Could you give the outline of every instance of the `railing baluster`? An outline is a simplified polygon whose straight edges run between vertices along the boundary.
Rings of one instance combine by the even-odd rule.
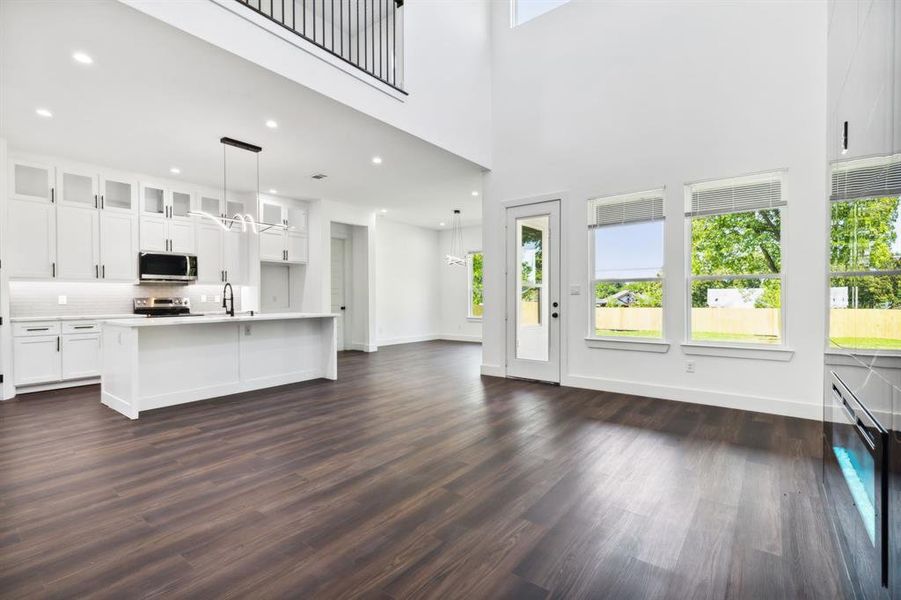
[[[399,47],[397,22],[399,5],[403,5],[403,0],[347,0],[347,9],[345,17],[345,0],[338,0],[337,13],[334,0],[322,0],[317,10],[317,0],[300,0],[301,23],[298,30],[296,0],[268,0],[268,5],[264,5],[265,0],[235,0],[241,4],[311,42],[326,52],[366,72],[399,91],[404,92],[398,85],[398,52],[404,51]],[[286,12],[289,8],[291,12],[290,21]],[[317,16],[322,26],[317,28]],[[326,20],[330,20],[330,34]],[[308,21],[313,31],[308,32]],[[311,14],[308,20],[308,2]],[[278,2],[280,12],[275,11]],[[357,32],[354,42],[354,28]],[[360,8],[362,2],[362,16]]]

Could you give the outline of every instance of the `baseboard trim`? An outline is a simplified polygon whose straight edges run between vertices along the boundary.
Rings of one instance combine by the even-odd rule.
[[[435,339],[451,341],[467,342],[476,343],[482,343],[482,337],[475,335],[468,335],[446,334],[442,334]]]
[[[19,386],[15,388],[16,395],[21,395],[30,393],[75,387],[79,387],[100,384],[101,381],[99,377],[53,382],[42,384],[35,384]]]
[[[820,421],[822,417],[822,405],[806,403],[781,399],[713,391],[686,387],[658,385],[576,375],[564,375],[561,382],[564,386],[627,394],[683,402],[744,410]]]
[[[501,365],[481,364],[480,371],[481,375],[499,377],[506,377],[505,367]]]
[[[361,343],[350,343],[345,345],[345,350],[350,350],[366,352],[373,352],[377,351],[378,347],[374,345],[367,344]]]
[[[428,341],[433,341],[441,338],[436,334],[423,334],[425,335],[406,336],[393,338],[381,339],[378,342],[378,347],[387,346]]]

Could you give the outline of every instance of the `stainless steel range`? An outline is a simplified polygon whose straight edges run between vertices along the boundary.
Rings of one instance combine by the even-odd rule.
[[[135,314],[153,317],[194,316],[191,312],[191,306],[190,299],[186,297],[147,297],[145,298],[135,298],[133,304],[133,309]]]

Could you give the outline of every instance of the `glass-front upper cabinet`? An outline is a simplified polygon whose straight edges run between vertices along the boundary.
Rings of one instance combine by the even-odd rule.
[[[171,193],[171,204],[170,217],[185,218],[190,218],[189,212],[192,210],[192,194],[188,192],[173,190]]]
[[[52,202],[54,198],[54,178],[55,172],[53,167],[22,161],[13,161],[12,166],[12,195],[14,199],[44,202]]]
[[[141,210],[142,214],[151,215],[164,215],[166,212],[165,191],[162,187],[150,184],[142,184],[141,189]]]
[[[201,193],[199,202],[200,210],[205,213],[214,216],[224,216],[224,212],[222,209],[222,203],[220,197]]]
[[[95,173],[84,172],[77,169],[62,167],[59,171],[59,204],[88,208],[99,208],[98,191],[98,178]]]
[[[263,202],[262,205],[262,216],[261,221],[265,223],[274,224],[283,224],[283,218],[282,214],[283,208],[277,204],[267,203]]]
[[[132,212],[135,206],[137,186],[136,182],[123,177],[105,177],[101,176],[100,193],[101,191],[101,199],[100,206],[105,210]]]

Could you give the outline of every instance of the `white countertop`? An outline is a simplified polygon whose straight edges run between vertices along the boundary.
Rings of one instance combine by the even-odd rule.
[[[290,313],[258,313],[253,315],[238,313],[233,317],[222,314],[196,316],[164,317],[148,318],[144,317],[109,320],[108,324],[125,327],[152,327],[176,325],[187,325],[221,323],[305,319],[334,318],[340,315],[333,313],[305,313],[294,312]]]
[[[94,320],[133,319],[137,317],[132,313],[123,313],[119,314],[106,314],[51,316],[23,317],[11,317],[10,322],[30,322],[53,321],[71,321]]]

